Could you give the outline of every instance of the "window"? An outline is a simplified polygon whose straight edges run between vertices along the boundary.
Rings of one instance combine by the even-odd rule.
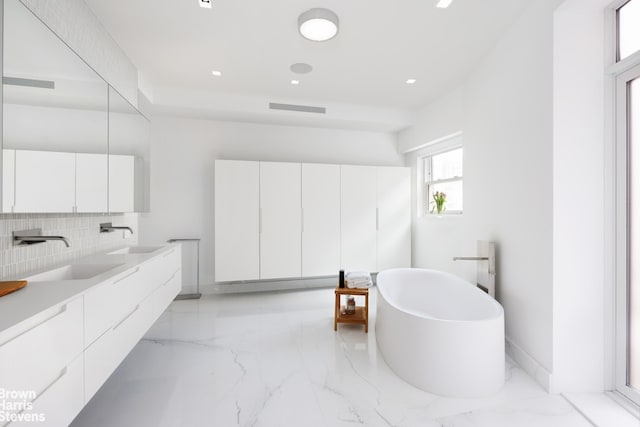
[[[628,0],[615,10],[617,42],[617,63],[612,72],[616,86],[615,96],[616,150],[615,182],[616,198],[615,222],[617,231],[615,240],[616,316],[616,389],[626,397],[640,406],[640,54],[640,0]]]
[[[640,0],[630,0],[617,9],[618,56],[619,62],[640,50]]]
[[[425,157],[423,157],[424,175],[424,191],[423,198],[425,214],[437,214],[437,205],[434,198],[434,194],[443,192],[446,196],[444,204],[444,210],[440,213],[449,214],[461,214],[463,210],[463,148],[460,147],[447,151]]]

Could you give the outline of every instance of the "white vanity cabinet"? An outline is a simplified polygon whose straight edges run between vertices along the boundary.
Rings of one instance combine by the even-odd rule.
[[[181,246],[176,246],[139,266],[89,290],[85,296],[85,385],[85,401],[89,401],[162,313],[179,292],[181,288]]]
[[[179,245],[173,245],[149,255],[126,255],[119,259],[124,264],[117,273],[94,282],[81,283],[56,282],[30,284],[24,293],[16,292],[0,303],[0,309],[20,315],[23,310],[14,307],[28,309],[34,302],[47,308],[13,324],[0,332],[0,388],[7,392],[28,393],[25,401],[31,406],[23,411],[17,410],[10,416],[34,417],[43,415],[44,419],[35,424],[51,426],[68,426],[149,329],[181,290],[181,249]],[[33,425],[35,417],[23,420],[0,420],[0,427],[10,426]],[[65,302],[48,305],[43,300],[59,298]],[[66,292],[69,288],[74,288],[67,297],[58,297],[60,292]],[[12,398],[0,398],[0,402],[10,402]],[[103,255],[110,264],[113,256]],[[8,318],[0,316],[0,320],[6,324]]]
[[[25,400],[34,406],[28,412],[35,414],[43,413],[47,417],[45,425],[68,425],[84,405],[83,387],[83,298],[79,297],[71,301],[51,308],[11,328],[0,333],[0,387],[6,391],[26,393]],[[22,424],[17,422],[8,423],[0,422],[1,426]],[[6,398],[4,403],[23,400]],[[14,412],[19,415],[21,409]]]

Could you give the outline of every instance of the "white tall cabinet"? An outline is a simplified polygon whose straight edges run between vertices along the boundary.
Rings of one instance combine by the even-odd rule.
[[[215,280],[221,282],[337,275],[339,268],[375,272],[394,267],[409,267],[411,262],[410,176],[408,168],[387,167],[216,160],[215,168]]]
[[[256,280],[260,278],[259,206],[260,198],[260,171],[258,162],[244,161],[228,161],[216,160],[215,165],[215,275],[217,282],[247,280]]]
[[[341,165],[341,267],[347,271],[351,270],[375,272],[377,268],[377,199],[377,172],[376,167],[366,166],[353,166]]]
[[[327,164],[302,164],[302,276],[306,277],[336,275],[340,267],[340,166]]]
[[[271,279],[297,277],[301,277],[301,165],[296,163],[260,162],[260,279]]]
[[[393,167],[377,167],[377,211],[378,215],[377,234],[377,271],[382,271],[386,269],[411,266],[411,218],[410,169]]]

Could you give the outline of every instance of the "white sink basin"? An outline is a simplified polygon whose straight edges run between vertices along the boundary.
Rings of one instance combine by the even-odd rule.
[[[85,279],[89,279],[112,269],[122,266],[123,264],[74,264],[61,267],[41,273],[26,278],[24,279],[31,282],[50,281],[77,280]]]
[[[127,247],[107,253],[110,255],[123,254],[143,254],[150,253],[162,248],[162,246],[131,246]]]

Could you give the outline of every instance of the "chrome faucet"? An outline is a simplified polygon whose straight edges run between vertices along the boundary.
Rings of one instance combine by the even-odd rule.
[[[111,222],[107,222],[109,223],[101,223],[100,226],[100,233],[112,232],[118,230],[127,230],[132,234],[134,234],[132,229],[130,227],[126,226],[113,226]]]
[[[42,231],[40,227],[35,229],[31,229],[13,232],[13,242],[14,246],[21,245],[29,245],[33,244],[44,243],[45,241],[54,240],[62,241],[67,247],[71,247],[68,239],[62,236],[46,236],[42,235]]]

